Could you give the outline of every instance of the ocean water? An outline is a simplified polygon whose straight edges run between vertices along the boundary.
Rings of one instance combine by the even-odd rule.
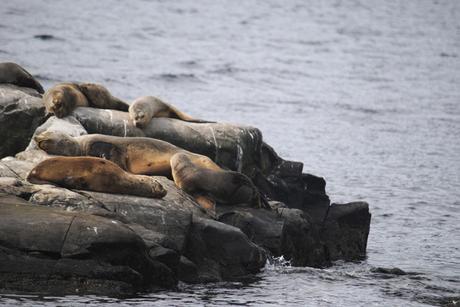
[[[0,61],[14,61],[24,66],[47,87],[62,81],[90,81],[104,84],[116,95],[129,101],[141,95],[157,95],[197,118],[251,125],[260,128],[266,140],[285,158],[304,162],[304,171],[326,177],[328,194],[334,202],[364,200],[370,203],[372,220],[366,260],[358,263],[339,263],[327,269],[293,268],[279,260],[271,264],[254,280],[241,283],[223,283],[200,285],[180,285],[180,290],[146,294],[134,298],[120,299],[92,296],[55,297],[36,295],[0,295],[0,305],[34,306],[41,305],[80,306],[182,305],[353,306],[416,306],[449,304],[460,299],[460,0],[385,1],[358,1],[252,0],[236,2],[227,0],[167,1],[59,1],[15,0],[2,2],[0,6]],[[374,267],[397,267],[412,274],[400,276],[372,273]]]

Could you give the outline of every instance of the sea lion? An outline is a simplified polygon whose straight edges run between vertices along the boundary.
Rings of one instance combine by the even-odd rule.
[[[167,192],[159,182],[152,178],[147,176],[135,175],[127,173],[114,163],[101,158],[89,157],[55,157],[46,160],[40,163],[31,170],[27,178],[28,181],[35,184],[45,184],[52,183],[66,188],[118,194],[126,194],[154,198],[161,198],[165,196]]]
[[[130,119],[136,127],[143,129],[148,125],[152,118],[159,117],[163,117],[179,119],[184,121],[200,123],[211,123],[207,121],[196,119],[180,111],[173,106],[155,97],[151,96],[144,96],[136,99],[132,102],[129,108],[129,115]]]
[[[0,63],[0,83],[12,84],[17,86],[30,88],[35,89],[38,93],[43,94],[44,90],[40,83],[28,72],[18,64],[10,62]]]
[[[68,115],[77,107],[91,107],[103,109],[113,109],[123,111],[128,111],[129,105],[121,100],[111,95],[109,91],[102,85],[90,83],[59,83],[46,91],[43,97],[43,102],[48,113],[53,113],[56,117],[61,118]]]
[[[174,181],[178,187],[195,197],[198,202],[204,206],[210,206],[213,200],[223,204],[245,204],[254,207],[260,208],[263,204],[258,190],[249,178],[244,174],[232,171],[210,169],[203,167],[200,160],[204,156],[188,153],[180,152],[171,157],[171,168]]]
[[[89,102],[85,95],[80,91],[77,84],[73,83],[60,83],[47,90],[44,95],[42,99],[45,106],[47,112],[55,115],[56,117],[61,118],[66,116],[70,114],[76,107],[83,106],[89,106]]]
[[[107,159],[115,163],[125,170],[134,174],[151,175],[160,175],[172,178],[170,160],[173,155],[179,152],[191,153],[183,149],[164,141],[142,137],[120,137],[97,134],[85,135],[77,137],[72,137],[60,132],[47,131],[36,136],[34,138],[39,148],[52,155],[75,156],[93,156]],[[200,163],[205,168],[216,170],[222,169],[210,159],[204,156],[198,155],[195,159],[196,163]]]

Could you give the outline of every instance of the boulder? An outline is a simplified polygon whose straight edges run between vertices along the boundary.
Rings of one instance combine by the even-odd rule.
[[[198,282],[211,282],[227,280],[239,279],[258,272],[265,266],[266,260],[266,254],[264,250],[249,240],[247,236],[238,228],[218,222],[214,220],[194,217],[187,241],[186,249],[184,255],[197,266]]]
[[[367,242],[370,226],[371,216],[368,203],[364,202],[353,202],[345,204],[332,204],[329,210],[323,226],[321,236],[327,247],[329,257],[331,261],[341,260],[350,261],[364,259],[366,254]]]
[[[41,100],[41,95],[33,89],[21,87],[9,84],[0,84],[0,140],[2,140],[0,147],[0,158],[14,154],[25,149],[29,142],[36,128],[44,122],[46,118],[44,105]]]
[[[325,252],[325,247],[319,235],[320,227],[312,222],[310,217],[303,210],[282,207],[275,210],[263,210],[251,208],[228,208],[219,208],[219,216],[218,220],[227,224],[237,227],[247,235],[249,239],[258,245],[269,251],[272,256],[277,257],[283,256],[287,260],[294,266],[299,266],[322,267],[331,263]]]
[[[26,291],[37,281],[34,291],[50,290],[43,281],[43,277],[49,279],[54,283],[62,283],[57,289],[65,293],[75,293],[79,288],[75,288],[76,283],[86,291],[100,293],[96,288],[99,282],[113,284],[122,289],[134,291],[142,290],[153,285],[170,288],[176,284],[175,276],[166,266],[148,257],[148,250],[142,239],[128,227],[117,221],[83,213],[71,213],[47,207],[33,205],[18,197],[2,194],[0,198],[0,286],[7,289]],[[78,279],[87,279],[86,283],[79,282]]]

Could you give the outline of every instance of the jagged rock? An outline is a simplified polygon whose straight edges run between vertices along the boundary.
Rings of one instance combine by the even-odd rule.
[[[320,239],[319,232],[320,227],[312,222],[308,215],[301,210],[280,207],[276,211],[255,209],[251,208],[234,208],[228,207],[219,209],[219,221],[236,227],[240,229],[255,243],[269,251],[273,256],[277,257],[281,256],[290,261],[293,266],[305,266],[320,267],[328,264],[329,260],[325,254],[324,245]]]
[[[194,217],[191,229],[188,237],[186,250],[184,255],[194,263],[195,263],[198,269],[198,280],[203,282],[229,280],[234,279],[241,278],[251,273],[256,273],[265,265],[266,259],[266,254],[260,247],[250,241],[245,234],[235,227],[212,220]]]
[[[329,256],[332,261],[339,260],[351,261],[365,258],[366,252],[367,242],[370,226],[371,215],[369,212],[369,205],[365,202],[354,202],[345,204],[332,204],[328,212],[327,218],[325,219],[324,228],[321,234],[322,238],[328,249]]]
[[[25,149],[36,128],[45,121],[45,109],[41,99],[41,95],[33,89],[20,87],[8,84],[0,84],[0,140],[2,140],[0,147],[0,158],[14,154]],[[35,93],[35,96],[30,95]]]
[[[218,220],[224,223],[238,228],[247,235],[250,240],[260,246],[267,250],[274,256],[278,257],[284,254],[281,249],[282,243],[282,238],[284,221],[276,211],[268,210],[263,210],[251,208],[238,208],[227,206],[220,206],[218,209]]]
[[[178,276],[179,280],[190,283],[196,283],[199,281],[198,270],[197,266],[191,261],[187,258],[183,256],[181,256],[179,260],[178,272]]]
[[[153,284],[166,287],[174,286],[176,282],[174,275],[166,266],[147,257],[147,248],[142,239],[128,227],[119,222],[92,215],[81,213],[71,213],[56,209],[40,206],[34,206],[20,198],[2,194],[0,198],[0,259],[1,285],[8,289],[23,290],[18,282],[19,277],[32,282],[45,277],[66,283],[69,275],[72,277],[68,286],[61,287],[65,293],[75,293],[74,282],[76,277],[85,278],[91,280],[110,281],[123,287],[129,286],[132,290],[138,291]],[[31,285],[25,284],[26,289]],[[35,291],[41,291],[35,287]]]

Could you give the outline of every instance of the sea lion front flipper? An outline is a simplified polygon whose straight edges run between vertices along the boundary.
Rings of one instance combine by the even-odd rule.
[[[216,202],[211,198],[202,194],[193,194],[193,197],[198,204],[204,209],[208,212],[212,213],[212,215],[215,215],[216,211]]]

